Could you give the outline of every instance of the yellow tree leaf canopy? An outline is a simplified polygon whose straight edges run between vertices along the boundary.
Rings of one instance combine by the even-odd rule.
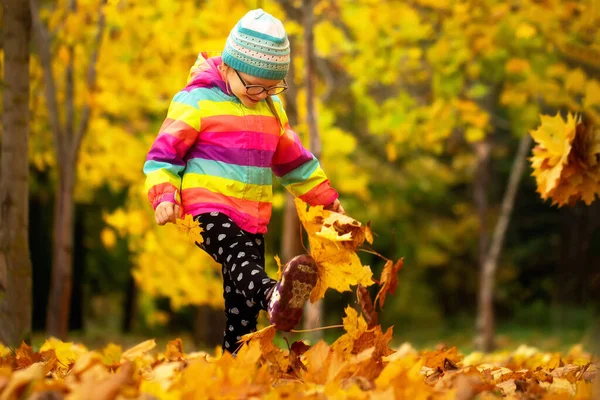
[[[359,285],[368,286],[373,284],[372,272],[369,266],[363,266],[356,252],[357,248],[365,241],[365,227],[359,222],[347,216],[325,210],[321,206],[311,207],[307,211],[307,204],[296,198],[296,207],[301,221],[308,234],[311,255],[317,263],[319,276],[317,284],[311,293],[310,299],[313,303],[323,297],[327,289],[331,288],[341,292],[351,290],[351,286]]]

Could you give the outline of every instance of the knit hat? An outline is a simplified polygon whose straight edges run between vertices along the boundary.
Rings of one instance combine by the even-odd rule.
[[[240,19],[229,35],[222,56],[223,62],[235,69],[249,75],[265,79],[282,80],[287,74],[290,63],[290,49],[288,37],[281,21],[261,9],[257,9],[248,12],[245,16]]]

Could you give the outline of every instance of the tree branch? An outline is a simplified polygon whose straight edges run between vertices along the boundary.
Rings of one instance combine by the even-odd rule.
[[[70,148],[73,137],[74,127],[75,122],[74,119],[75,112],[74,107],[74,46],[69,44],[68,49],[69,58],[65,73],[65,101],[66,117],[64,123],[66,141],[68,142],[68,147]],[[70,0],[69,7],[70,12],[75,13],[77,8],[76,0]]]
[[[294,6],[293,1],[289,0],[281,0],[280,3],[288,17],[292,20],[296,22],[301,23],[303,14],[301,9]]]
[[[327,63],[323,58],[315,56],[316,67],[319,71],[323,77],[325,81],[325,91],[321,97],[321,99],[324,103],[328,101],[332,94],[335,87],[335,80],[333,75]]]
[[[107,0],[102,0],[100,7],[98,21],[98,27],[94,43],[94,48],[90,58],[87,74],[87,85],[89,92],[94,91],[96,82],[97,72],[97,68],[96,68],[105,27],[105,18],[104,7],[107,3]],[[83,136],[87,130],[91,114],[91,107],[89,102],[85,102],[85,105],[83,106],[81,118],[73,140],[70,155],[72,160],[75,161],[77,157]]]
[[[44,79],[46,84],[46,100],[49,114],[50,124],[54,139],[57,158],[64,157],[66,148],[62,126],[61,126],[55,82],[52,69],[52,61],[50,51],[50,42],[47,30],[40,19],[39,0],[29,0],[34,33],[37,42],[40,60],[43,70]]]

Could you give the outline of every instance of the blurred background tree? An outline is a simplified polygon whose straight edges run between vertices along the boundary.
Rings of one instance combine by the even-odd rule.
[[[482,347],[493,347],[495,331],[517,337],[537,330],[577,341],[586,339],[600,303],[600,205],[553,208],[539,198],[528,167],[519,173],[518,148],[528,147],[527,134],[540,123],[539,114],[573,111],[597,122],[600,111],[600,8],[597,0],[496,1],[414,0],[406,2],[314,0],[314,99],[324,167],[350,215],[364,222],[370,220],[376,236],[375,250],[391,258],[406,257],[398,289],[381,314],[383,326],[395,325],[395,340],[463,340],[466,344],[474,337],[475,317],[480,310]],[[53,213],[65,160],[58,158],[52,141],[57,111],[63,123],[74,125],[89,108],[89,122],[72,169],[77,178],[73,190],[73,286],[67,318],[69,331],[100,337],[123,331],[146,334],[195,331],[199,347],[220,342],[221,290],[219,268],[171,227],[156,227],[143,188],[142,163],[174,94],[184,86],[188,72],[200,50],[218,56],[233,24],[249,9],[260,6],[283,20],[293,45],[292,88],[285,99],[296,119],[295,128],[310,147],[307,80],[302,1],[199,1],[86,0],[74,6],[70,0],[53,3],[41,2],[37,17],[47,32],[57,103],[66,105],[55,112],[43,93],[49,82],[40,48],[32,54],[30,173],[31,204],[30,233],[34,286],[33,329],[44,330],[47,318],[59,318],[46,312],[53,254]],[[268,268],[274,271],[273,255],[291,253],[288,243],[300,234],[284,230],[286,193],[276,185],[273,218],[267,238]],[[321,325],[339,323],[344,305],[355,301],[353,293],[327,293]],[[384,263],[366,253],[361,257],[378,274]],[[502,206],[512,170],[515,195]],[[489,290],[480,296],[486,263]],[[90,63],[96,64],[94,84],[89,86]],[[106,21],[98,40],[100,15]],[[495,229],[501,219],[507,230]],[[495,235],[497,256],[491,252]]]

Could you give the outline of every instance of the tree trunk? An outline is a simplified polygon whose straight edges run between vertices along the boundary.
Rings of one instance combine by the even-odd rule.
[[[477,161],[474,182],[474,196],[479,222],[479,235],[478,254],[479,265],[482,269],[487,256],[489,237],[487,229],[488,198],[487,190],[489,179],[489,162],[491,146],[487,138],[475,144],[475,152]]]
[[[54,245],[51,282],[47,316],[47,328],[48,334],[65,340],[68,333],[72,284],[74,209],[74,185],[76,171],[74,163],[63,160],[56,198],[53,223],[54,227]]]
[[[313,27],[314,21],[312,0],[303,0],[304,49],[305,67],[306,96],[307,118],[307,122],[310,140],[310,150],[318,160],[321,154],[321,145],[316,118],[316,113],[314,101],[315,96],[314,92],[315,66],[314,41],[314,34]],[[323,302],[320,300],[314,304],[307,303],[305,308],[304,329],[313,329],[319,326],[323,312]],[[322,338],[322,331],[317,331],[311,335],[313,340],[317,340]]]
[[[281,255],[281,261],[283,265],[297,255],[302,254],[303,250],[300,238],[301,233],[300,228],[300,223],[295,205],[294,197],[292,194],[288,193],[286,197],[286,204],[284,213],[283,232]]]
[[[40,18],[39,0],[29,0],[30,12],[33,23],[46,89],[46,102],[48,109],[49,119],[53,134],[57,160],[59,167],[59,177],[54,214],[53,254],[51,284],[46,325],[49,334],[62,338],[66,338],[68,331],[69,314],[73,272],[74,186],[76,178],[76,168],[81,142],[87,130],[91,114],[91,105],[86,101],[80,111],[80,116],[76,129],[75,124],[73,68],[73,56],[65,74],[65,112],[67,119],[63,125],[61,123],[56,85],[52,67],[51,41],[47,29]],[[107,0],[101,0],[99,10],[96,34],[89,61],[86,82],[88,89],[92,92],[96,84],[97,72],[96,68],[105,27],[105,17],[104,10]],[[70,12],[75,12],[77,8],[76,0],[70,0],[69,5]]]
[[[480,276],[480,287],[477,322],[477,333],[476,344],[482,351],[491,351],[494,347],[494,335],[495,327],[493,303],[493,298],[495,282],[495,273],[499,257],[503,244],[506,232],[511,216],[518,189],[532,140],[530,134],[525,134],[520,141],[519,147],[512,166],[508,184],[503,200],[500,215],[495,227],[489,252],[483,265]]]
[[[223,339],[223,328],[226,324],[226,316],[222,309],[215,309],[214,307],[207,305],[196,306],[196,316],[194,321],[193,336],[193,341],[196,346],[211,351],[217,346],[221,346]]]
[[[138,304],[137,297],[138,291],[137,286],[135,280],[131,274],[128,279],[125,297],[123,303],[124,309],[121,326],[122,333],[131,333],[135,326],[135,318],[137,314],[137,310]]]
[[[284,264],[297,255],[301,254],[302,250],[300,224],[296,209],[293,195],[288,192],[286,198],[286,204],[284,212],[282,245],[281,252],[281,262]],[[285,93],[286,101],[286,112],[290,126],[295,127],[298,123],[297,87],[295,81],[295,74],[293,66],[289,71],[287,77],[288,89]],[[290,37],[290,48],[295,49],[295,40]]]
[[[32,270],[28,240],[28,170],[29,110],[29,47],[31,28],[31,22],[28,3],[21,0],[4,0],[3,5],[3,35],[4,59],[2,133],[0,173],[0,322],[0,341],[11,346],[18,346],[22,340],[28,341],[31,329],[32,297]]]

